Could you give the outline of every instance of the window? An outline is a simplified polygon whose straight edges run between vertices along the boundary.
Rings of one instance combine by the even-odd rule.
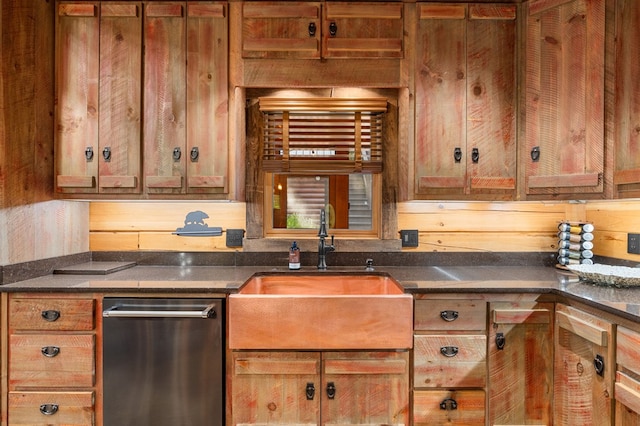
[[[328,98],[258,97],[255,113],[256,133],[250,133],[259,139],[260,170],[263,174],[263,218],[256,217],[263,225],[263,237],[296,238],[315,236],[319,228],[320,210],[326,211],[329,231],[332,235],[360,238],[379,238],[381,233],[382,176],[384,124],[386,119],[388,102],[386,98]]]
[[[375,174],[354,173],[350,174],[320,174],[316,175],[306,174],[279,174],[267,173],[265,179],[265,227],[267,236],[316,234],[319,228],[320,210],[326,211],[327,226],[331,234],[339,235],[346,233],[363,236],[376,236],[379,222],[378,213],[380,186],[380,176]]]

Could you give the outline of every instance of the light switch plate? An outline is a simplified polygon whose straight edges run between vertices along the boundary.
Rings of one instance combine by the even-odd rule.
[[[418,230],[401,230],[400,233],[401,237],[402,247],[418,247],[419,243],[418,238]]]
[[[634,254],[640,254],[640,234],[636,233],[628,233],[628,242],[627,253]]]

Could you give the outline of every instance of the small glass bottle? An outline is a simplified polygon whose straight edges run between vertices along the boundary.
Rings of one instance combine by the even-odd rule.
[[[289,269],[292,270],[296,270],[300,269],[301,266],[300,261],[300,250],[298,246],[297,245],[296,241],[294,241],[289,251]]]

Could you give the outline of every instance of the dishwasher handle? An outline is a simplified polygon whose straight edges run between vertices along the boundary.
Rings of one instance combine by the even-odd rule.
[[[103,311],[103,317],[106,318],[194,318],[211,319],[216,318],[215,304],[211,304],[203,310],[179,311],[181,310],[118,310],[119,306],[114,306]]]

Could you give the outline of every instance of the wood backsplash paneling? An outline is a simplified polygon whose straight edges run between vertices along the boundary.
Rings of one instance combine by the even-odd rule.
[[[640,201],[608,201],[590,202],[585,205],[586,213],[586,219],[594,223],[595,228],[594,235],[594,253],[599,255],[633,261],[640,263],[640,255],[627,253],[627,233],[640,233]]]
[[[417,229],[419,233],[419,248],[404,248],[403,251],[475,252],[490,251],[513,252],[552,252],[557,250],[557,225],[561,220],[589,221],[595,224],[595,251],[597,255],[640,262],[640,255],[626,254],[626,232],[640,232],[640,201],[588,201],[584,203],[568,202],[442,202],[417,201],[398,203],[398,229]],[[185,216],[189,211],[200,210],[211,216],[204,221],[210,226],[220,226],[224,229],[246,229],[246,205],[239,202],[90,202],[89,219],[90,251],[103,251],[167,250],[174,251],[215,251],[236,250],[226,247],[226,236],[212,237],[182,237],[171,234],[179,227],[183,226]],[[367,240],[362,240],[362,250],[367,250]]]
[[[97,251],[165,250],[176,251],[214,251],[237,250],[226,246],[226,235],[211,237],[191,237],[174,235],[175,230],[184,226],[187,213],[194,211],[202,211],[210,217],[203,221],[210,227],[221,227],[225,231],[229,229],[246,229],[246,208],[244,203],[199,201],[199,202],[169,202],[92,202],[90,206],[90,250]]]

